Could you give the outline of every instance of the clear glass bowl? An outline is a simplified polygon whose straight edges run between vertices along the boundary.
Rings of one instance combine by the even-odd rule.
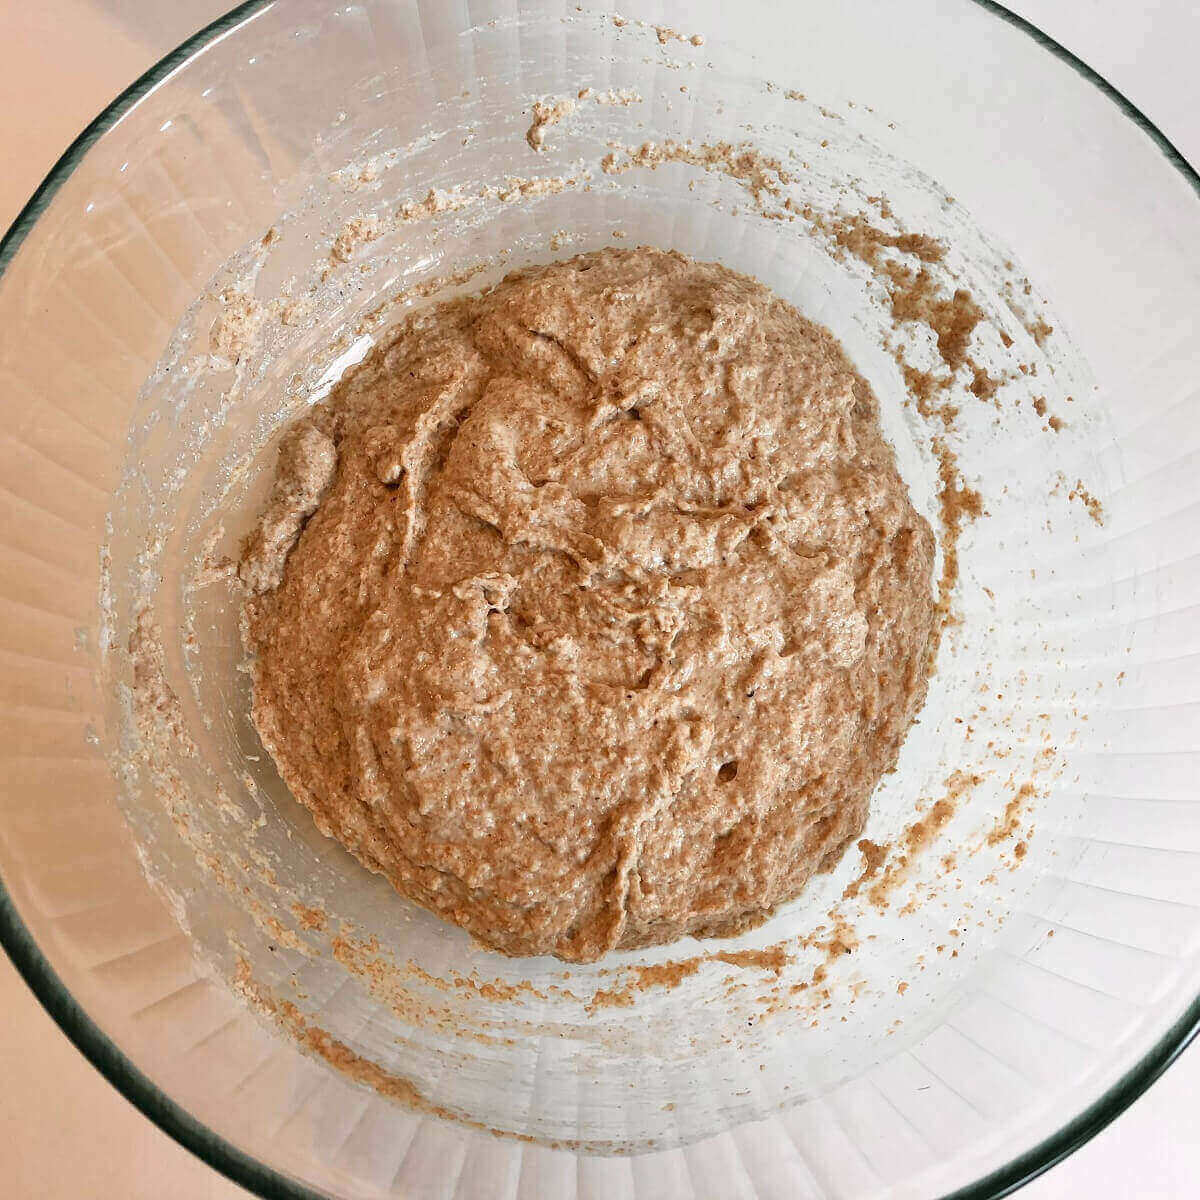
[[[148,1115],[215,1166],[267,1196],[997,1196],[1065,1155],[1130,1102],[1195,1033],[1200,989],[1200,726],[1200,556],[1197,552],[1200,209],[1196,176],[1146,120],[1070,55],[994,4],[932,0],[825,5],[655,3],[625,18],[561,2],[248,4],[194,38],[121,97],[66,154],[0,248],[2,737],[0,935],[24,976],[78,1046]],[[851,211],[945,239],[947,280],[969,289],[986,314],[970,346],[975,365],[1006,382],[994,398],[966,393],[949,441],[987,513],[962,534],[953,613],[928,706],[875,800],[868,837],[890,846],[896,898],[872,904],[857,851],[761,929],[729,942],[685,943],[582,968],[496,957],[403,900],[320,835],[279,783],[248,722],[234,597],[221,565],[262,495],[275,432],[335,379],[407,305],[492,280],[512,266],[625,240],[679,248],[755,274],[839,334],[881,398],[885,423],[918,503],[938,517],[937,423],[911,402],[888,339],[913,362],[935,361],[929,328],[896,328],[878,275],[839,249],[832,215]],[[753,145],[759,157],[731,166],[727,155],[625,170],[630,148],[666,140]],[[534,98],[575,96],[591,87],[536,154],[524,140]],[[941,797],[954,813],[924,853],[902,854],[905,831]]]

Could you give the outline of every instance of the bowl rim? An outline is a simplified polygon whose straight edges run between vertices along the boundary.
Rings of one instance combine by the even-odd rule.
[[[265,1200],[322,1200],[324,1195],[254,1158],[199,1121],[163,1091],[126,1056],[73,997],[35,941],[0,876],[0,944],[41,1005],[82,1055],[129,1101],[153,1123],[211,1167]],[[1200,1031],[1200,999],[1198,995],[1149,1051],[1085,1109],[1034,1146],[978,1180],[943,1196],[941,1200],[1001,1200],[1065,1159],[1123,1113],[1178,1058]],[[275,0],[245,0],[178,45],[133,82],[103,109],[65,150],[0,240],[0,277],[4,274],[27,236],[65,182],[95,143],[138,103],[182,65],[220,37],[274,5]],[[1149,117],[1103,76],[1040,28],[994,0],[964,0],[1020,31],[1095,87],[1156,146],[1200,198],[1200,174]]]

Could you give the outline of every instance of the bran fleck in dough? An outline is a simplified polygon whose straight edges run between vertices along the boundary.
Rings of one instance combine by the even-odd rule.
[[[483,297],[456,299],[409,316],[284,438],[273,498],[243,552],[244,634],[253,662],[255,724],[288,785],[321,827],[406,895],[502,952],[591,962],[609,950],[743,931],[798,894],[814,872],[831,869],[862,829],[871,792],[895,756],[927,689],[934,538],[911,503],[879,426],[874,396],[830,335],[752,279],[672,252],[605,249],[511,275]]]

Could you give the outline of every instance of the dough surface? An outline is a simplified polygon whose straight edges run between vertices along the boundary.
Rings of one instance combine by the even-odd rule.
[[[430,307],[407,318],[283,439],[272,500],[243,548],[244,633],[253,664],[255,724],[285,781],[323,829],[409,897],[504,953],[590,961],[610,950],[745,930],[797,895],[814,872],[830,869],[861,831],[874,785],[890,767],[927,690],[934,538],[912,504],[879,427],[874,397],[831,335],[750,278],[673,253],[644,248],[595,252],[511,275],[487,294]]]

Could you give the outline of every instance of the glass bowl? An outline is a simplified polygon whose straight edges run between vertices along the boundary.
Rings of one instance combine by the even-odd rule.
[[[149,1116],[215,1166],[266,1196],[998,1196],[1058,1160],[1126,1106],[1189,1041],[1200,1011],[1199,558],[1197,551],[1200,232],[1197,177],[1146,120],[1070,55],[994,4],[646,4],[625,15],[560,2],[246,4],[181,47],[121,97],[64,156],[0,248],[2,660],[5,774],[0,793],[0,934],[19,969],[70,1037]],[[279,782],[251,727],[229,559],[266,489],[276,434],[414,305],[490,283],[512,267],[609,244],[670,246],[754,274],[837,334],[873,387],[914,499],[940,528],[947,620],[930,698],[893,774],[878,788],[864,843],[761,928],[729,940],[681,943],[580,966],[499,957],[405,901],[320,834]],[[576,106],[531,143],[532,103],[547,97]]]

